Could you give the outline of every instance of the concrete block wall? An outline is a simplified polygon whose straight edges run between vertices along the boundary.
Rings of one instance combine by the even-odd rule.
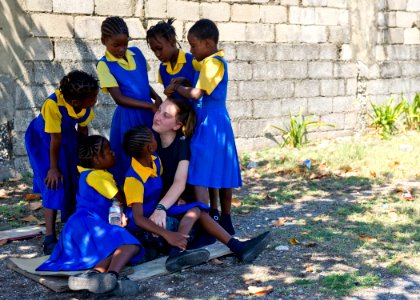
[[[335,128],[323,127],[312,133],[311,137],[333,137],[351,135],[365,127],[369,100],[380,101],[392,94],[404,93],[409,98],[420,88],[420,0],[383,0],[375,1],[353,0],[194,0],[190,1],[176,0],[4,0],[0,5],[0,15],[6,22],[0,26],[0,40],[11,47],[0,58],[16,68],[0,66],[0,77],[8,86],[0,85],[0,100],[13,97],[12,113],[2,113],[0,119],[6,126],[13,147],[7,151],[12,167],[20,171],[29,170],[23,141],[24,133],[31,119],[38,114],[44,98],[54,90],[64,74],[76,68],[95,73],[96,60],[103,55],[105,49],[100,41],[100,24],[107,16],[118,15],[125,19],[130,29],[131,45],[141,47],[152,69],[148,75],[152,85],[161,94],[162,88],[156,83],[158,62],[144,41],[146,30],[160,20],[175,17],[175,26],[179,41],[185,50],[189,50],[185,35],[192,24],[200,18],[210,18],[217,23],[220,33],[220,48],[224,49],[229,63],[230,80],[227,105],[230,113],[240,152],[248,150],[274,146],[280,134],[271,125],[284,126],[289,119],[289,113],[296,114],[301,110],[307,115],[314,114],[319,121],[334,124]],[[91,132],[108,135],[111,118],[115,105],[109,96],[101,94]],[[5,31],[13,33],[11,38]]]

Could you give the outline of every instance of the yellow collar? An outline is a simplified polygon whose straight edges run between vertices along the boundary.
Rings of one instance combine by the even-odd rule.
[[[224,50],[219,50],[219,51],[209,56],[208,58],[216,56],[224,57]]]
[[[81,173],[85,171],[91,170],[95,170],[91,168],[85,168],[79,165],[77,167],[79,173]]]
[[[86,112],[86,109],[80,109],[82,110],[78,113],[75,112],[73,107],[67,102],[65,100],[62,94],[59,90],[56,90],[55,93],[57,97],[57,105],[60,106],[64,106],[66,109],[70,117],[75,118],[79,118],[84,116]]]
[[[128,65],[129,63],[125,59],[121,58],[117,58],[111,54],[108,50],[106,50],[105,55],[106,59],[110,62],[117,62],[122,65]],[[125,55],[127,59],[128,60],[129,60],[129,56],[134,56],[135,54],[134,52],[128,49],[127,50]]]
[[[157,168],[155,162],[156,156],[152,155],[153,167],[153,168],[146,167],[144,166],[139,162],[136,159],[132,158],[132,160],[131,164],[134,170],[141,178],[143,182],[146,182],[149,177],[157,177]]]
[[[186,63],[186,56],[185,52],[181,49],[179,49],[178,58],[177,56],[177,61],[173,69],[170,62],[165,62],[161,64],[165,66],[166,66],[167,72],[170,74],[175,74],[179,72],[182,66],[182,65]]]

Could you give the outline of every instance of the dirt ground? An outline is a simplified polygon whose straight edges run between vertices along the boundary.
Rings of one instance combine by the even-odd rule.
[[[267,294],[263,291],[260,299],[403,299],[419,299],[420,291],[420,274],[404,275],[400,277],[389,277],[383,274],[381,284],[374,288],[359,290],[348,296],[339,296],[327,292],[317,285],[307,286],[295,284],[296,277],[315,281],[330,271],[351,272],[359,268],[357,259],[350,261],[331,252],[328,246],[319,244],[311,246],[303,241],[298,245],[291,245],[288,240],[296,236],[300,229],[297,223],[292,221],[281,227],[273,227],[272,222],[281,217],[287,218],[293,215],[294,220],[322,214],[327,214],[341,205],[351,205],[354,199],[372,191],[350,191],[346,197],[322,198],[313,199],[309,197],[297,199],[280,204],[268,201],[257,210],[246,211],[234,214],[234,223],[238,237],[248,238],[267,230],[272,230],[272,240],[269,246],[253,264],[247,265],[238,263],[235,257],[229,256],[177,273],[153,278],[139,283],[143,292],[134,299],[246,299],[256,297],[252,287],[257,287],[268,290]],[[7,268],[6,261],[8,257],[30,258],[41,255],[42,237],[27,240],[11,242],[0,247],[0,299],[91,299],[102,298],[85,292],[67,292],[58,294],[39,284]],[[3,183],[0,187],[3,191],[2,201],[19,201],[23,195],[30,193],[30,185],[24,182]],[[239,198],[250,193],[263,193],[271,187],[265,183],[245,178],[244,188],[235,192]],[[322,267],[314,272],[304,272],[315,261]]]

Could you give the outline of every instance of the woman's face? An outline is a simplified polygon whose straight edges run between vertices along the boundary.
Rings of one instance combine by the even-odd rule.
[[[153,121],[153,130],[160,134],[171,132],[176,132],[182,125],[176,118],[178,112],[178,108],[175,104],[168,100],[165,100],[160,106],[157,112],[155,113]]]

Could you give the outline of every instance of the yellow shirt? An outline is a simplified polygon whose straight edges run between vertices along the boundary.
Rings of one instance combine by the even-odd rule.
[[[126,177],[124,184],[124,191],[126,198],[127,206],[131,207],[135,203],[143,203],[144,195],[144,186],[141,181],[134,177]],[[152,168],[146,167],[133,158],[131,165],[136,173],[139,175],[143,182],[147,181],[149,177],[158,177],[157,171],[157,167],[154,161],[157,157],[152,155],[153,164]],[[162,174],[162,167],[159,173]]]
[[[195,87],[205,91],[207,95],[210,95],[220,82],[223,78],[225,70],[224,71],[224,66],[223,62],[213,57],[216,56],[224,57],[224,52],[225,51],[221,50],[216,53],[204,59],[201,63],[201,67],[199,77]]]
[[[61,133],[61,125],[62,115],[59,109],[59,106],[65,107],[70,117],[77,119],[83,117],[86,113],[86,109],[82,109],[79,113],[76,113],[71,105],[65,101],[63,96],[59,90],[56,90],[55,93],[57,97],[57,102],[52,99],[48,98],[44,103],[41,109],[41,113],[44,119],[45,123],[45,127],[44,131],[48,133]],[[92,108],[89,115],[85,121],[80,123],[79,122],[79,126],[86,127],[90,121],[94,118],[94,113]]]
[[[172,75],[176,74],[181,71],[181,70],[186,62],[186,53],[181,49],[179,49],[179,51],[176,64],[175,65],[173,69],[170,62],[163,62],[162,65],[166,67],[166,71],[167,73]],[[196,59],[193,59],[192,62],[193,67],[196,71],[200,71],[201,65]],[[163,83],[160,74],[160,72],[158,72],[158,82],[162,84]]]
[[[97,67],[97,72],[101,88],[104,93],[108,93],[108,88],[113,87],[119,87],[118,83],[114,76],[111,73],[105,61],[99,61]],[[120,66],[126,70],[136,70],[136,63],[133,56],[136,55],[135,53],[128,49],[127,49],[125,57],[126,59],[121,58],[117,58],[108,51],[105,52],[105,56],[108,61],[113,62],[117,62]],[[147,70],[150,71],[150,67],[147,63]]]
[[[85,168],[78,166],[79,173],[84,172],[82,171],[93,170],[87,175],[86,180],[87,184],[97,191],[101,195],[108,199],[113,199],[118,192],[118,188],[112,174],[105,170],[100,170]]]

